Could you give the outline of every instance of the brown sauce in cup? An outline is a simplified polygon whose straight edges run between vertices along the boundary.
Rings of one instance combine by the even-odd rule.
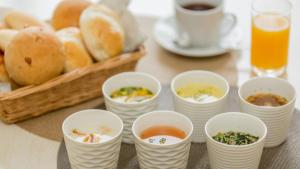
[[[264,106],[275,107],[282,106],[288,103],[288,100],[284,97],[276,94],[268,93],[258,93],[254,95],[252,95],[247,97],[246,100],[247,101],[252,104],[259,106]]]

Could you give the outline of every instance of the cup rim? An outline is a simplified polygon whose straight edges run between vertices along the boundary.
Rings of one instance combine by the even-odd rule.
[[[251,7],[252,11],[260,14],[262,13],[266,13],[264,11],[260,10],[259,10],[255,7],[257,2],[261,0],[254,0],[252,3]],[[291,9],[292,11],[293,6],[292,2],[289,0],[285,0],[289,7],[289,9],[283,13],[281,14],[286,15],[287,15],[287,16],[291,14]]]
[[[181,12],[191,15],[201,16],[205,16],[213,14],[221,10],[222,11],[224,5],[224,1],[222,0],[218,0],[220,1],[218,5],[214,8],[209,10],[197,11],[190,10],[186,9],[180,4],[179,4],[178,0],[175,0],[175,9],[176,9]]]
[[[296,91],[292,84],[290,83],[286,80],[280,78],[274,77],[257,77],[249,79],[240,86],[238,90],[238,95],[240,100],[245,104],[258,110],[262,109],[271,111],[270,110],[274,111],[286,108],[287,107],[288,107],[295,102],[297,96]],[[293,91],[294,94],[293,97],[287,104],[275,107],[267,106],[260,106],[250,103],[244,98],[242,96],[242,87],[248,83],[260,79],[270,79],[279,81],[285,83],[290,86]]]
[[[186,103],[197,105],[203,105],[214,104],[223,100],[228,96],[230,90],[230,86],[227,80],[222,76],[220,74],[209,71],[201,70],[191,70],[193,71],[189,71],[183,72],[177,75],[172,79],[171,84],[171,89],[172,93],[176,98],[185,103]],[[191,73],[203,73],[211,75],[221,79],[221,80],[225,82],[226,88],[226,90],[222,96],[214,101],[206,103],[196,102],[191,102],[184,99],[178,95],[174,86],[177,79],[182,76],[185,76]]]
[[[110,143],[115,141],[115,139],[119,137],[122,133],[124,128],[124,126],[123,122],[120,117],[119,117],[113,113],[109,111],[100,109],[86,109],[77,112],[70,115],[66,118],[64,120],[62,126],[63,135],[73,142],[83,145],[87,145],[91,146],[96,145],[101,145]],[[90,111],[98,111],[100,113],[106,113],[110,115],[115,117],[121,123],[121,127],[118,133],[114,135],[111,139],[104,142],[92,143],[88,143],[77,141],[72,138],[71,137],[67,132],[65,128],[66,122],[72,118],[72,117],[77,115],[80,114],[89,112]]]
[[[134,137],[140,141],[141,142],[149,146],[155,146],[162,147],[175,146],[181,144],[191,138],[192,134],[194,130],[194,127],[192,122],[189,118],[182,114],[175,111],[167,110],[158,110],[150,112],[149,112],[140,116],[133,122],[131,130]],[[163,145],[165,144],[152,144],[145,141],[140,138],[137,134],[134,129],[137,122],[140,118],[145,118],[143,117],[148,116],[152,114],[156,114],[157,113],[168,113],[173,114],[179,116],[180,116],[188,121],[191,126],[191,130],[190,131],[186,136],[185,138],[178,142],[173,144]]]
[[[253,146],[262,142],[266,138],[267,134],[267,127],[265,123],[260,119],[257,117],[246,113],[238,112],[226,112],[214,116],[207,121],[205,125],[205,133],[208,139],[214,143],[228,148],[236,148],[240,147],[245,148]],[[259,138],[256,142],[250,144],[244,145],[230,145],[223,143],[217,141],[213,139],[211,135],[209,134],[207,130],[208,126],[211,122],[212,121],[216,118],[220,116],[231,115],[235,115],[233,114],[244,115],[242,116],[247,116],[258,121],[261,123],[264,129],[264,131],[263,136]]]
[[[102,86],[102,90],[103,96],[111,102],[115,103],[114,104],[123,106],[126,105],[139,105],[146,104],[158,98],[161,92],[161,84],[159,80],[153,76],[147,73],[141,72],[123,72],[110,77],[106,80],[105,81]],[[149,99],[146,100],[141,102],[135,102],[127,103],[119,102],[111,98],[108,93],[105,89],[108,84],[110,80],[119,76],[123,76],[126,75],[139,75],[150,78],[151,79],[155,82],[158,87],[158,89],[154,96]]]

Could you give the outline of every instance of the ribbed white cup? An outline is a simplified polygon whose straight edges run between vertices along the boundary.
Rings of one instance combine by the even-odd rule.
[[[171,84],[171,88],[173,96],[173,99],[175,107],[175,111],[179,112],[185,115],[190,118],[193,123],[194,127],[194,131],[192,137],[192,142],[205,142],[205,135],[204,126],[208,119],[216,115],[225,111],[228,101],[227,99],[230,88],[228,82],[221,76],[215,73],[207,71],[202,71],[190,71],[182,73],[173,78]],[[176,91],[177,89],[191,83],[206,83],[214,85],[224,91],[224,96],[213,102],[207,103],[194,103],[186,100],[179,96]]]
[[[133,124],[132,129],[135,141],[135,146],[136,148],[139,165],[141,169],[185,169],[188,161],[191,142],[191,137],[193,130],[193,125],[191,121],[185,116],[179,113],[171,111],[155,111],[143,115],[136,119]],[[172,126],[182,130],[187,134],[186,138],[177,143],[169,145],[161,145],[153,144],[143,141],[140,137],[141,132],[150,127],[156,126],[161,125]]]
[[[277,146],[284,142],[287,138],[288,130],[290,125],[294,110],[296,98],[296,92],[293,86],[287,81],[283,79],[266,77],[258,77],[249,80],[243,84],[238,91],[240,100],[241,111],[258,117],[264,121],[268,128],[268,133],[266,138],[265,147],[272,147]],[[284,97],[288,99],[288,104],[281,106],[277,107],[273,107],[257,106],[246,101],[246,98],[249,96],[260,92],[277,94]]]
[[[205,126],[205,130],[207,139],[207,145],[209,160],[210,165],[211,169],[257,169],[259,165],[260,160],[263,149],[265,139],[267,132],[267,128],[263,121],[256,117],[245,113],[233,112],[223,113],[215,116],[208,120]],[[251,134],[259,137],[258,141],[254,143],[246,145],[229,145],[215,141],[212,137],[216,135],[219,132],[229,132],[227,131],[243,132]]]
[[[105,101],[106,109],[118,115],[123,121],[124,125],[123,138],[122,142],[134,144],[132,133],[131,129],[133,121],[138,117],[143,114],[157,109],[158,103],[158,99],[161,89],[161,85],[159,81],[154,77],[148,74],[139,72],[128,72],[119,74],[113,76],[104,82],[102,89]],[[126,87],[128,86],[145,87],[153,92],[154,96],[150,99],[142,102],[136,103],[121,103],[114,100],[110,97],[111,93],[116,90],[120,89],[122,87]]]
[[[90,110],[86,110],[80,111],[71,115],[65,119],[62,126],[62,130],[64,135],[64,139],[69,159],[72,169],[116,169],[117,167],[120,149],[121,145],[123,125],[122,121],[119,117],[112,113],[104,110],[88,109]],[[112,139],[102,143],[87,143],[79,142],[73,139],[70,135],[73,129],[78,129],[80,130],[93,132],[102,126],[104,126],[112,129],[112,133],[113,137]]]

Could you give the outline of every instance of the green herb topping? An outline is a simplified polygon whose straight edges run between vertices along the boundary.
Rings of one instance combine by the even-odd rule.
[[[161,138],[159,141],[160,144],[165,144],[166,140],[166,138]]]
[[[224,143],[230,145],[244,145],[251,144],[257,141],[259,138],[258,136],[254,136],[247,133],[240,132],[236,132],[230,131],[228,132],[224,132],[226,133],[219,132],[217,135],[213,136],[213,139],[219,142]]]

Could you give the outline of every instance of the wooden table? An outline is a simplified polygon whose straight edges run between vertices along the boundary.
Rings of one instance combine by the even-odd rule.
[[[56,168],[56,161],[59,142],[43,138],[26,131],[16,125],[7,125],[1,122],[0,123],[0,132],[1,136],[0,143],[0,169],[52,169]],[[243,41],[242,50],[234,53],[237,55],[237,64],[238,86],[250,77],[250,69],[249,60],[250,56],[249,51],[250,38],[251,0],[227,0],[225,6],[226,11],[234,13],[238,16],[240,30],[243,30]],[[292,0],[293,5],[291,37],[289,62],[288,71],[288,79],[295,87],[298,92],[300,91],[300,79],[299,75],[300,69],[300,17],[300,1]],[[133,0],[130,8],[136,15],[144,15],[158,17],[165,17],[171,15],[173,12],[173,0]],[[0,1],[0,6],[7,6],[23,10],[38,16],[43,19],[49,18],[51,16],[51,12],[59,0],[7,0],[5,1]],[[163,68],[163,72],[157,72],[146,64],[140,63],[144,66],[138,65],[138,71],[143,71],[158,75],[159,80],[163,83],[168,83],[168,79],[172,76],[171,73],[175,73],[171,65],[167,65]],[[164,61],[160,65],[168,64],[168,59],[172,61],[180,58],[173,59],[166,57]],[[300,100],[298,100],[296,104],[296,108],[300,108]],[[151,50],[148,54],[145,59],[151,56]],[[177,66],[181,65],[179,62]]]

